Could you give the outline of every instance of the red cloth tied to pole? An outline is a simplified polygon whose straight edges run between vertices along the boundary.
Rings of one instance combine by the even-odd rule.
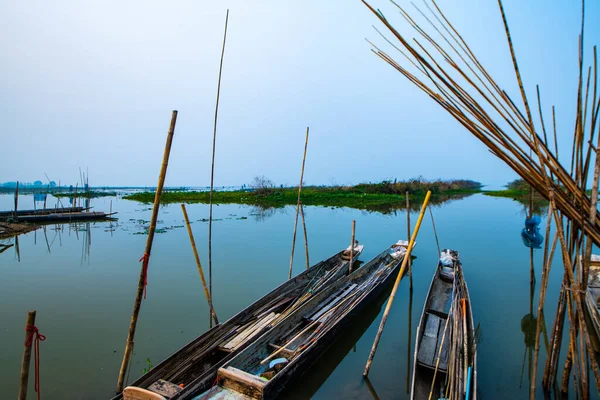
[[[139,262],[143,262],[143,266],[144,286],[144,299],[146,299],[146,288],[148,280],[147,281],[147,276],[149,259],[150,255],[146,253],[144,253],[144,254],[139,260]]]
[[[40,385],[39,380],[39,365],[40,361],[39,342],[46,340],[46,336],[41,334],[36,326],[27,325],[24,329],[28,332],[32,332],[26,337],[25,346],[30,347],[33,343],[34,349],[34,360],[35,382],[35,391],[38,395],[38,400],[40,399],[41,395]]]

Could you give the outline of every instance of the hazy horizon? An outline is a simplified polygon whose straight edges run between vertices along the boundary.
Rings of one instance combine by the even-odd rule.
[[[250,183],[255,176],[264,175],[278,185],[298,185],[306,127],[311,127],[304,181],[309,185],[355,184],[395,178],[405,180],[421,176],[427,179],[470,179],[492,186],[502,186],[518,176],[429,98],[371,52],[365,37],[379,45],[386,44],[370,25],[382,26],[361,2],[330,1],[326,3],[313,0],[299,3],[227,1],[203,4],[187,0],[167,4],[159,1],[135,2],[100,1],[78,2],[59,0],[55,2],[4,2],[0,7],[0,50],[4,57],[0,69],[0,115],[3,121],[3,143],[0,161],[0,181],[44,181],[44,173],[55,181],[79,183],[79,168],[89,171],[90,186],[156,186],[172,109],[179,111],[166,186],[209,186],[216,85],[226,9],[230,10],[220,101],[215,174],[215,186],[237,186]],[[577,50],[581,8],[578,4],[506,1],[504,5],[528,95],[535,99],[535,84],[540,84],[546,117],[555,103],[560,153],[570,156],[578,73]],[[497,4],[449,0],[440,5],[496,80],[517,100],[518,91]],[[600,36],[599,28],[594,23],[600,14],[600,5],[587,3],[585,49],[588,59]],[[399,29],[405,25],[396,8],[385,1],[372,1]]]

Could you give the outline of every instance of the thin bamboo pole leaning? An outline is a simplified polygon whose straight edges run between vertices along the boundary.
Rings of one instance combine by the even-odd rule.
[[[354,254],[353,254],[355,239],[355,229],[356,221],[352,219],[352,228],[351,239],[350,250],[349,273],[352,273],[353,269],[353,258]]]
[[[289,270],[288,279],[291,279],[292,275],[293,263],[294,253],[296,240],[296,236],[297,226],[301,197],[301,192],[303,183],[303,179],[305,164],[309,134],[309,127],[307,127],[303,158],[302,165],[300,181],[298,191],[298,195],[294,226],[292,246]]]
[[[120,393],[123,389],[125,375],[133,349],[136,328],[139,312],[141,307],[142,297],[144,293],[147,280],[147,270],[153,242],[161,197],[167,170],[171,147],[174,134],[177,117],[177,111],[173,110],[164,152],[162,164],[157,186],[152,214],[145,251],[141,261],[143,262],[138,283],[138,287],[129,329],[128,334],[125,351],[120,370],[117,385],[117,393]]]
[[[374,357],[386,322],[394,299],[400,283],[411,255],[412,249],[420,228],[424,214],[428,204],[431,195],[431,191],[428,191],[425,197],[415,228],[413,232],[405,255],[402,264],[386,306],[379,328],[377,333],[363,373],[363,377],[367,377],[372,364],[372,362]]]
[[[28,346],[25,343],[23,354],[20,375],[20,384],[18,396],[18,400],[26,400],[27,396],[29,371],[30,369],[31,351],[34,345]],[[26,325],[25,342],[31,333],[27,329],[27,327],[34,327],[35,325],[36,310],[29,310]]]
[[[213,200],[214,176],[216,142],[218,111],[220,95],[221,79],[224,55],[226,42],[228,21],[229,9],[227,9],[222,48],[218,78],[218,86],[217,90],[215,111],[213,135],[212,150],[211,177],[210,183],[209,204],[209,219],[208,242],[208,253],[209,275],[209,294],[212,299],[212,234]],[[209,318],[209,324],[212,328],[212,318]]]
[[[306,269],[309,269],[310,264],[309,259],[309,250],[307,236],[307,232],[304,213],[303,210],[303,206],[301,201],[300,204],[300,209],[302,221],[304,236],[305,249],[306,263]]]
[[[210,312],[215,323],[217,326],[219,323],[216,313],[214,310],[212,299],[208,289],[203,271],[198,253],[195,242],[193,234],[186,209],[185,204],[182,203],[181,205],[187,229],[194,255],[197,266],[201,279],[203,287],[207,300],[209,307]]]

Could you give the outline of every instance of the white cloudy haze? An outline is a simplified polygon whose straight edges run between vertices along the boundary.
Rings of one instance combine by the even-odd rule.
[[[0,1],[0,112],[1,124],[0,181],[32,181],[48,175],[55,181],[77,182],[80,167],[89,169],[91,185],[155,185],[172,109],[179,113],[166,185],[202,186],[209,184],[212,131],[219,59],[226,8],[231,9],[222,83],[217,145],[215,185],[237,185],[250,182],[255,175],[265,175],[278,184],[297,184],[306,126],[311,129],[305,177],[307,184],[347,184],[391,178],[468,178],[499,186],[514,178],[515,174],[407,80],[373,54],[364,38],[383,43],[371,25],[381,26],[360,1],[124,1]],[[552,104],[557,104],[559,132],[565,131],[561,147],[566,155],[572,135],[577,79],[577,40],[581,7],[575,2],[505,0],[505,5],[526,85],[533,99],[535,84],[540,84],[548,114]],[[496,1],[444,0],[439,2],[498,81],[512,93],[517,93]],[[588,1],[586,51],[600,41],[598,5]],[[394,6],[386,1],[373,2],[399,27],[403,22]]]

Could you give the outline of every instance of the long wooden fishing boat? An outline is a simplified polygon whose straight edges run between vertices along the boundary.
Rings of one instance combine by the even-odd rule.
[[[74,212],[72,213],[56,213],[40,215],[25,215],[16,217],[18,222],[34,223],[51,223],[60,222],[67,223],[73,221],[89,221],[110,219],[114,219],[113,215],[118,214],[115,212],[111,213],[97,212]]]
[[[16,215],[18,217],[28,215],[42,215],[55,214],[70,213],[81,212],[85,211],[90,208],[78,207],[54,207],[56,208],[51,208],[32,210],[17,210]],[[15,216],[15,212],[13,210],[9,211],[0,211],[0,220],[11,218]]]
[[[389,247],[373,259],[348,275],[335,282],[262,336],[219,369],[217,378],[213,387],[205,393],[197,395],[184,391],[181,396],[173,399],[273,399],[282,391],[287,383],[302,376],[309,368],[349,325],[362,310],[369,306],[396,277],[396,273],[406,253],[406,241]]]
[[[347,273],[350,265],[350,247],[314,265],[307,270],[287,281],[225,322],[212,328],[179,350],[146,373],[113,399],[133,400],[141,398],[159,400],[181,398],[182,392],[192,395],[206,391],[215,380],[218,368],[269,329],[321,291]],[[364,247],[356,242],[352,253],[353,261],[357,260]]]
[[[462,271],[462,266],[457,251],[445,249],[442,253],[427,296],[417,331],[413,367],[413,373],[410,400],[437,399],[475,400],[477,396],[477,364],[475,334],[468,290]]]

